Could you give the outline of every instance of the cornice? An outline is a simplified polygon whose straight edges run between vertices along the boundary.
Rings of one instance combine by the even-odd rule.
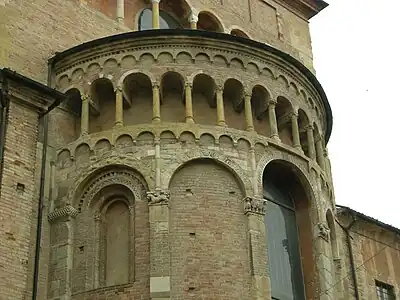
[[[285,6],[293,9],[296,11],[308,20],[315,16],[316,15],[321,11],[329,5],[325,1],[319,0],[276,0],[276,1],[281,3]]]

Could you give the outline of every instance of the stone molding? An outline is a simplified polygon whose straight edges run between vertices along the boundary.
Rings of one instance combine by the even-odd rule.
[[[67,205],[67,206],[57,209],[52,212],[48,214],[48,220],[50,223],[54,223],[56,220],[64,217],[69,218],[75,218],[79,213],[79,211],[77,209],[70,205]]]
[[[248,196],[244,198],[244,210],[246,215],[250,213],[262,215],[265,215],[266,211],[265,206],[265,202],[263,199],[255,197],[250,197]]]
[[[166,190],[163,190],[158,188],[153,191],[147,192],[147,198],[149,205],[167,205],[169,201],[170,197],[170,192]]]

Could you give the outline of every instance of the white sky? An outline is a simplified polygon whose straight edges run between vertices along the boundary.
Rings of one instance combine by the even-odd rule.
[[[330,5],[318,15],[311,20],[311,33],[313,44],[314,60],[317,76],[325,90],[333,111],[333,128],[328,147],[332,168],[336,199],[337,204],[348,206],[356,210],[396,227],[400,229],[400,150],[400,77],[398,71],[400,71],[400,2],[396,0],[326,0]]]

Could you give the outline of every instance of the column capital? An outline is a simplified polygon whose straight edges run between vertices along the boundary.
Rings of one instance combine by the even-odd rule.
[[[320,222],[317,224],[318,236],[321,238],[328,242],[329,242],[330,236],[330,230],[328,226],[324,223],[322,222]]]
[[[244,210],[246,215],[250,213],[258,214],[260,215],[264,215],[266,211],[265,208],[265,202],[264,200],[260,198],[247,196],[247,197],[244,198]]]
[[[147,192],[147,198],[149,205],[164,205],[168,204],[170,198],[170,194],[169,191],[160,189],[161,188],[157,188],[153,191]]]
[[[277,101],[275,100],[271,100],[268,102],[268,106],[273,106],[274,108],[277,104]]]
[[[90,99],[90,95],[88,94],[83,94],[85,95],[81,95],[81,100],[84,101],[89,101]]]
[[[198,12],[195,10],[193,8],[189,16],[188,21],[191,23],[197,23],[199,18],[198,17]]]
[[[79,211],[75,208],[69,204],[61,208],[55,210],[48,215],[48,220],[50,223],[54,223],[57,220],[61,218],[67,218],[65,219],[74,218],[79,214]]]
[[[217,92],[220,91],[218,92],[223,92],[224,88],[225,87],[221,84],[217,84],[216,87]]]
[[[122,93],[122,87],[121,86],[117,86],[114,90],[115,93],[119,92]]]
[[[298,116],[298,112],[293,111],[293,112],[290,113],[290,114],[292,118],[295,117],[297,118]]]
[[[191,89],[193,85],[192,82],[185,82],[185,88],[190,87]]]
[[[159,89],[160,88],[160,84],[157,82],[152,82],[152,88],[155,89]]]
[[[151,0],[151,3],[155,3],[159,4],[161,0]]]
[[[245,91],[243,92],[244,98],[250,98],[250,100],[252,96],[252,92],[250,91]]]
[[[309,130],[313,130],[313,125],[310,124],[304,127],[306,128],[304,129]]]

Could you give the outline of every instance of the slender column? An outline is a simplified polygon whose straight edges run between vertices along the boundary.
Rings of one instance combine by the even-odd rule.
[[[99,287],[101,283],[102,278],[100,278],[100,267],[99,263],[100,259],[101,239],[101,232],[100,234],[101,228],[101,224],[102,220],[100,212],[96,212],[94,219],[95,225],[95,230],[94,237],[95,241],[94,258],[94,262],[93,266],[94,270],[93,269],[94,274],[93,287],[95,289]]]
[[[319,136],[317,141],[316,142],[316,152],[318,165],[322,168],[321,169],[325,171],[325,161],[323,147],[323,142],[322,137]]]
[[[120,23],[124,23],[124,0],[117,0],[117,21]]]
[[[293,139],[293,145],[298,151],[302,152],[302,148],[301,147],[299,131],[298,120],[298,114],[293,112],[291,116],[292,133]]]
[[[81,120],[81,135],[87,135],[89,131],[89,97],[88,95],[84,95],[82,98]]]
[[[254,147],[251,147],[249,152],[250,154],[250,158],[252,171],[253,183],[253,193],[258,196],[259,192],[258,188],[259,189],[257,177],[257,164],[256,160],[255,151]]]
[[[116,102],[115,121],[115,126],[123,126],[123,108],[122,89],[121,87],[117,87],[115,91],[116,95]]]
[[[217,124],[220,126],[226,126],[224,111],[223,94],[223,87],[219,86],[217,88],[216,101],[217,99]]]
[[[185,101],[186,111],[186,115],[185,120],[186,118],[186,123],[194,123],[193,115],[192,100],[192,86],[190,83],[186,83],[185,88]]]
[[[155,138],[155,165],[156,169],[155,180],[156,189],[159,189],[161,186],[161,159],[160,150],[161,152],[160,145],[160,138],[156,137],[158,138]]]
[[[160,0],[151,0],[152,4],[152,25],[153,29],[158,29],[160,28],[159,13],[159,6]]]
[[[153,84],[153,116],[152,121],[156,123],[161,121],[160,112],[160,96],[159,87],[157,84]]]
[[[279,137],[277,125],[276,112],[275,113],[276,102],[270,101],[269,105],[268,106],[269,122],[271,133],[270,137],[275,139],[279,140]]]
[[[314,140],[313,129],[312,125],[310,125],[305,129],[307,130],[308,148],[309,157],[312,159],[315,159],[316,157],[315,143]]]
[[[244,100],[245,108],[245,114],[247,130],[250,131],[254,131],[253,118],[252,114],[251,99],[252,96],[251,93],[246,93],[245,96]]]
[[[192,10],[191,15],[190,13],[189,19],[188,19],[190,23],[191,29],[196,30],[197,28],[198,17],[198,13],[196,11]]]

